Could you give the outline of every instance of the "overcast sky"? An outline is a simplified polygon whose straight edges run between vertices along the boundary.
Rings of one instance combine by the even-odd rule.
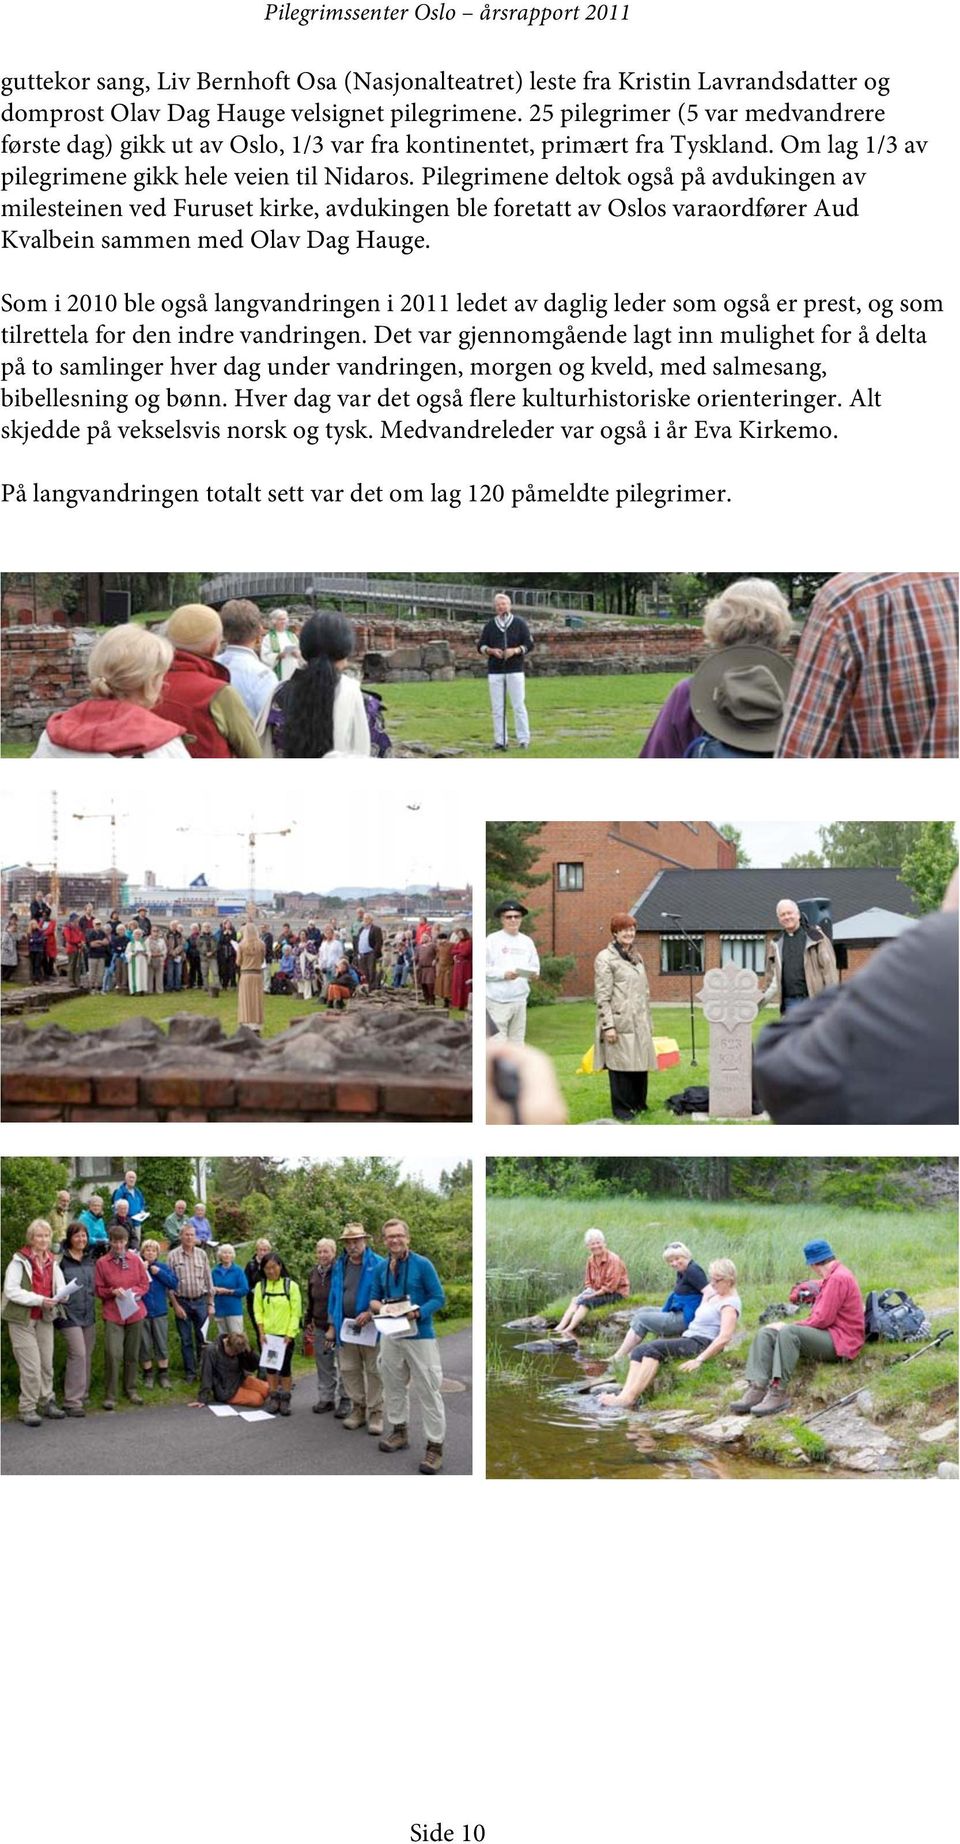
[[[246,890],[248,879],[248,832],[252,826],[264,834],[257,845],[256,878],[258,888],[329,890],[340,885],[397,888],[417,884],[465,885],[470,871],[470,837],[453,802],[443,798],[437,765],[403,764],[402,780],[389,762],[383,765],[382,790],[374,800],[360,798],[348,763],[333,778],[316,773],[316,764],[304,763],[297,779],[261,773],[258,783],[240,773],[245,786],[224,800],[222,776],[209,799],[210,782],[192,766],[184,772],[138,775],[114,764],[109,776],[75,773],[69,782],[59,774],[59,871],[103,870],[111,865],[109,818],[75,819],[75,813],[107,814],[111,782],[116,794],[118,865],[134,885],[149,867],[161,885],[181,886],[204,872],[209,884]],[[16,777],[19,790],[2,795],[3,862],[50,865],[53,851],[51,793],[31,780],[29,800],[23,798],[24,777]],[[293,824],[289,838],[267,836],[271,831]]]
[[[812,823],[744,822],[736,820],[722,823],[731,823],[741,832],[744,850],[755,868],[777,867],[785,863],[787,859],[799,853],[819,850],[818,826]]]

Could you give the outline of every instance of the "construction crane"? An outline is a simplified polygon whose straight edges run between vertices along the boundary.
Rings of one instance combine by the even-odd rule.
[[[94,813],[86,812],[76,812],[71,816],[76,820],[110,820],[111,860],[111,908],[116,909],[119,905],[119,875],[117,861],[117,820],[131,817],[126,813],[118,814],[112,804],[110,811]]]
[[[237,838],[246,839],[249,851],[248,867],[249,871],[249,883],[248,900],[251,910],[255,907],[256,873],[256,853],[258,839],[274,836],[282,837],[290,835],[294,829],[294,823],[286,827],[279,829],[259,829],[252,826],[247,831],[215,832],[206,833],[199,829],[188,827],[178,827],[177,832],[183,834],[195,834],[199,832],[201,836],[209,838]]]

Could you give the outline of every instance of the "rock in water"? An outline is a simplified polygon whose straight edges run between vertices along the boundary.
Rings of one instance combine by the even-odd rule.
[[[513,1331],[517,1330],[521,1331],[528,1330],[534,1331],[547,1330],[547,1319],[541,1315],[535,1315],[505,1323],[504,1329]]]
[[[742,1438],[751,1422],[749,1417],[722,1416],[699,1430],[699,1437],[715,1445],[730,1444]]]

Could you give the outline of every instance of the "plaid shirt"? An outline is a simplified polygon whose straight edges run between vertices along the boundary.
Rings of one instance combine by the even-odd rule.
[[[958,745],[957,711],[958,579],[942,574],[885,573],[873,575],[844,574],[832,578],[818,593],[802,635],[777,754],[783,757],[956,757]]]
[[[181,1246],[168,1252],[164,1259],[166,1264],[175,1275],[177,1296],[186,1299],[206,1298],[213,1310],[213,1284],[207,1255],[202,1247],[197,1246],[189,1253]]]

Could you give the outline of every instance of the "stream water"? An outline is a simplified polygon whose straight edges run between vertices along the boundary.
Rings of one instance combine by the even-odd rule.
[[[507,1367],[523,1335],[501,1331],[492,1349],[487,1388],[487,1477],[504,1479],[639,1478],[791,1478],[799,1475],[773,1465],[763,1465],[696,1439],[696,1432],[658,1433],[654,1424],[618,1410],[600,1410],[595,1397],[575,1392],[571,1386],[606,1373],[602,1360],[564,1351],[522,1356],[514,1369]],[[817,1476],[817,1469],[804,1469],[800,1477]]]

